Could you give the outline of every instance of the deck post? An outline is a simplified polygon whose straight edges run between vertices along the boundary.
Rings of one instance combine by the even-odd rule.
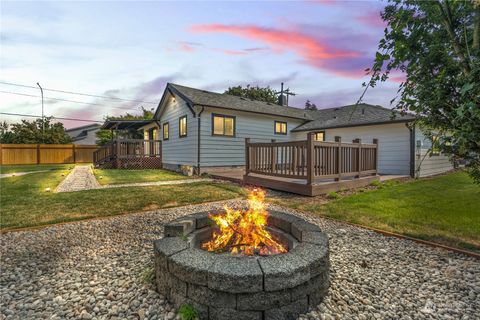
[[[276,169],[277,159],[277,151],[275,146],[272,146],[270,150],[271,150],[271,172],[274,173],[275,173]],[[271,139],[271,143],[276,143],[276,141],[275,139]]]
[[[377,138],[373,139],[373,144],[377,145],[376,146],[375,151],[375,173],[372,175],[377,175],[378,173],[378,168],[379,148],[379,142]]]
[[[307,185],[312,185],[314,180],[314,133],[309,132],[307,136]]]
[[[358,174],[353,178],[360,178],[361,174],[361,162],[362,164],[361,155],[361,148],[362,144],[361,143],[361,139],[357,138],[352,141],[354,143],[358,143],[357,154],[357,166]]]
[[[76,149],[75,144],[72,144],[73,161],[74,165],[76,162]]]
[[[337,177],[333,180],[338,181],[339,181],[341,177],[341,166],[342,162],[341,155],[341,137],[339,136],[335,136],[335,142],[337,142],[336,159],[336,169]]]
[[[250,138],[245,138],[245,175],[248,176],[250,169],[250,147],[249,149]]]

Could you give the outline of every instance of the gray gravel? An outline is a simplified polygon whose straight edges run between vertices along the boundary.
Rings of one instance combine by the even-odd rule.
[[[164,223],[177,217],[195,212],[222,208],[225,202],[214,203],[135,214],[48,227],[40,230],[0,234],[1,271],[0,276],[0,319],[57,319],[61,318],[90,319],[173,319],[178,318],[174,309],[158,294],[147,280],[153,265],[152,240],[162,237]],[[319,225],[330,237],[332,286],[327,297],[317,310],[305,315],[300,315],[302,319],[477,319],[480,312],[480,261],[463,255],[377,234],[373,232],[307,215],[307,219]],[[302,215],[291,210],[285,210],[292,213]]]

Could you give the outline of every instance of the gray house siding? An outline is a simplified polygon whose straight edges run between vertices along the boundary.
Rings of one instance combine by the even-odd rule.
[[[294,134],[290,133],[291,130],[305,121],[294,119],[232,110],[207,107],[201,115],[201,168],[210,167],[243,166],[245,163],[245,138],[250,138],[252,142],[268,142],[274,139],[277,141],[290,141],[294,139]],[[235,116],[235,137],[212,136],[212,114],[218,114],[231,116]],[[287,122],[287,135],[274,134],[274,125],[275,121],[282,121]]]
[[[429,156],[429,151],[432,145],[431,140],[422,133],[421,129],[416,128],[415,133],[415,173],[417,177],[424,177],[437,174],[451,170],[454,168],[447,155],[443,154],[433,155]]]
[[[325,141],[334,141],[335,136],[340,136],[343,142],[350,142],[358,138],[362,140],[362,143],[372,143],[374,138],[379,140],[379,157],[378,161],[379,169],[379,174],[410,175],[410,134],[408,129],[403,122],[390,124],[365,126],[330,129],[325,129]],[[307,132],[296,133],[296,140],[306,140]]]
[[[179,165],[186,165],[197,166],[197,119],[195,118],[185,102],[178,97],[175,100],[169,99],[166,104],[165,109],[161,115],[159,120],[160,126],[158,138],[162,141],[162,154],[164,167],[173,170],[177,170]],[[179,119],[183,116],[187,116],[187,136],[180,138],[179,135]],[[167,122],[169,123],[169,140],[163,140],[163,124]]]

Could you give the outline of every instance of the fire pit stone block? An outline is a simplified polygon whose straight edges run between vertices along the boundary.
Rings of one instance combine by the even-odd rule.
[[[168,298],[177,308],[186,303],[192,305],[198,312],[200,319],[219,320],[245,319],[250,320],[296,319],[299,314],[305,313],[319,304],[327,293],[329,285],[329,254],[328,237],[315,225],[307,222],[298,217],[281,212],[272,211],[268,219],[268,226],[276,236],[285,238],[289,248],[288,253],[266,256],[237,256],[226,253],[214,253],[202,250],[200,244],[211,235],[212,223],[205,211],[178,219],[165,226],[165,238],[154,242],[155,267],[157,290]]]
[[[262,290],[263,286],[263,272],[259,265],[256,257],[238,257],[230,255],[222,255],[224,254],[218,256],[208,276],[208,286],[213,289],[235,293],[252,292],[257,292]]]

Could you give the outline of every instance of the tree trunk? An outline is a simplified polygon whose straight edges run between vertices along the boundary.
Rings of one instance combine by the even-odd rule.
[[[474,50],[479,49],[480,43],[480,3],[474,3],[475,13],[474,23],[473,40],[472,49]]]
[[[443,23],[450,38],[455,53],[459,58],[461,62],[463,71],[467,74],[470,72],[470,65],[463,52],[460,45],[455,36],[455,33],[453,27],[452,16],[448,1],[445,1],[443,6],[441,2],[436,2],[439,6],[442,16]]]

